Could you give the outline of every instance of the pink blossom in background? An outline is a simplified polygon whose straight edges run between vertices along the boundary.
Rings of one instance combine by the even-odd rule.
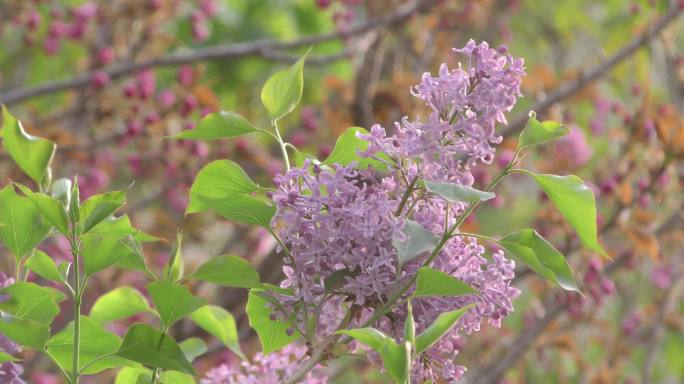
[[[567,163],[573,168],[578,168],[584,166],[591,158],[593,154],[593,150],[589,145],[583,132],[580,128],[573,126],[570,130],[569,134],[560,139],[554,143],[554,157]]]

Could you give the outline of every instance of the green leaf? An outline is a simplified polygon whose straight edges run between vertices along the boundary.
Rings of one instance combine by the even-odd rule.
[[[25,265],[32,271],[43,278],[53,281],[63,283],[65,282],[64,277],[52,259],[45,253],[37,249],[35,249],[31,257],[26,261]]]
[[[499,243],[515,257],[523,262],[534,271],[551,281],[556,283],[566,290],[579,291],[571,270],[564,256],[557,250],[551,244],[535,231],[531,229],[524,229],[500,239]]]
[[[243,194],[248,195],[254,192],[262,190],[262,188],[255,184],[238,164],[229,160],[218,160],[208,164],[201,169],[197,175],[190,189],[190,199],[186,210],[186,214],[200,212],[209,208],[198,199],[198,196],[214,199],[219,199],[230,198],[237,194]]]
[[[607,253],[599,243],[597,236],[597,228],[596,205],[594,193],[579,177],[573,175],[561,176],[546,174],[533,174],[533,177],[537,183],[543,190],[559,211],[575,230],[580,238],[585,247],[607,257]]]
[[[358,269],[353,271],[347,268],[343,268],[336,271],[331,274],[324,279],[324,285],[326,293],[335,291],[340,288],[347,283],[347,277],[354,277],[358,275],[360,270]]]
[[[326,165],[339,164],[346,166],[352,162],[357,162],[357,167],[363,169],[367,168],[370,165],[378,169],[385,169],[387,164],[372,158],[361,157],[358,153],[368,150],[369,142],[358,137],[359,133],[366,135],[370,133],[362,127],[349,127],[338,138],[332,151],[322,164]],[[385,155],[379,155],[383,158],[387,159]]]
[[[115,264],[125,254],[129,254],[133,251],[123,245],[124,238],[116,235],[103,235],[91,233],[81,236],[83,262],[86,276],[90,276]]]
[[[216,284],[233,287],[246,288],[256,288],[261,287],[260,277],[255,268],[246,260],[240,257],[229,255],[213,257],[200,266],[195,272],[187,277]]]
[[[446,273],[427,267],[421,267],[417,273],[417,277],[416,288],[412,296],[414,297],[435,296],[456,296],[474,294],[479,292],[467,284]]]
[[[382,347],[386,343],[390,340],[393,342],[394,340],[390,339],[389,337],[379,330],[373,328],[367,327],[369,328],[360,328],[348,330],[341,330],[336,333],[343,334],[349,336],[362,343],[366,345],[372,349],[378,352]]]
[[[439,242],[439,238],[420,224],[411,220],[407,220],[405,226],[401,231],[406,238],[402,240],[397,237],[393,238],[392,243],[396,249],[400,266],[407,262],[416,258],[422,253],[433,250]]]
[[[126,201],[126,191],[113,191],[102,194],[94,195],[87,199],[80,207],[80,222],[82,229],[82,233],[87,233],[98,224],[112,215],[116,211],[124,205]]]
[[[179,346],[171,336],[164,334],[145,324],[135,324],[128,329],[116,355],[147,366],[183,372],[191,374],[195,374],[194,369],[183,353]]]
[[[237,194],[229,198],[215,199],[200,195],[195,196],[200,200],[200,202],[224,218],[233,221],[248,224],[261,226],[265,228],[270,228],[270,222],[276,210],[275,206],[270,205],[262,200],[248,195]]]
[[[536,145],[565,136],[569,133],[568,129],[561,123],[553,121],[548,121],[540,122],[536,119],[536,115],[532,111],[525,127],[519,136],[518,145],[520,149]]]
[[[202,339],[195,337],[184,340],[179,345],[187,360],[191,362],[203,354],[208,351],[206,343]]]
[[[129,235],[124,237],[120,240],[122,247],[121,257],[117,259],[114,265],[118,267],[132,270],[136,270],[144,272],[149,276],[156,280],[156,276],[150,271],[145,262],[142,247],[139,242],[134,236]]]
[[[409,342],[399,344],[394,340],[375,328],[360,328],[356,329],[338,331],[337,333],[347,335],[368,346],[379,354],[388,373],[397,383],[407,383],[410,370],[410,357],[411,346]]]
[[[473,202],[486,201],[492,199],[496,196],[494,193],[482,191],[466,186],[450,183],[446,183],[426,181],[425,183],[426,189],[430,192],[434,193],[451,202]]]
[[[129,217],[127,215],[123,215],[117,218],[110,216],[101,222],[89,231],[89,234],[116,235],[123,237],[127,235],[133,236],[136,240],[143,243],[148,242],[160,241],[161,239],[143,232],[133,227]]]
[[[254,132],[260,131],[242,116],[234,112],[228,111],[221,111],[209,114],[202,118],[196,128],[184,131],[173,137],[177,139],[194,139],[209,140],[235,137]]]
[[[255,330],[261,343],[264,355],[278,350],[289,344],[297,339],[302,335],[294,329],[291,336],[287,334],[287,329],[291,327],[290,323],[282,320],[279,316],[275,321],[270,319],[270,316],[273,311],[267,300],[250,291],[246,308],[250,326]]]
[[[59,307],[58,303],[65,299],[65,295],[54,289],[40,286],[36,284],[28,282],[18,282],[0,290],[0,295],[9,295],[8,299],[0,303],[0,310],[18,318],[34,321],[41,324],[49,325],[59,312]]]
[[[125,367],[118,371],[115,381],[115,384],[137,384],[140,378],[144,384],[149,384],[151,380],[152,373],[149,369],[142,367]]]
[[[8,313],[0,312],[0,333],[20,345],[38,350],[42,350],[50,335],[49,325],[30,320],[19,318]]]
[[[90,365],[82,372],[85,374],[94,374],[110,368],[123,366],[132,364],[130,362],[119,357],[113,356],[117,351],[121,343],[121,339],[116,335],[106,330],[93,320],[85,316],[81,316],[80,325],[79,366],[79,370],[98,358],[100,360]],[[74,322],[70,322],[64,329],[52,337],[45,345],[48,354],[67,372],[71,372],[73,367]]]
[[[4,352],[0,351],[0,364],[7,362],[14,362],[20,360]]]
[[[62,203],[58,200],[45,194],[39,193],[35,193],[25,186],[17,183],[15,184],[34,205],[41,213],[45,219],[62,233],[66,235],[69,231],[67,215],[66,211]]]
[[[130,317],[138,314],[152,311],[145,297],[137,290],[131,287],[123,286],[110,291],[99,297],[93,306],[90,312],[90,318],[100,324],[106,324],[113,321]]]
[[[296,106],[299,102],[303,91],[303,67],[307,52],[298,61],[288,68],[277,72],[270,77],[265,83],[261,91],[261,100],[272,120],[277,120],[290,113]]]
[[[0,190],[0,239],[14,256],[17,261],[20,260],[36,246],[42,242],[48,234],[51,228],[49,224],[43,217],[41,213],[30,200],[26,197],[19,196],[11,184]]]
[[[49,178],[49,167],[57,146],[53,142],[43,138],[32,136],[26,133],[20,121],[13,117],[4,105],[0,105],[2,110],[2,125],[0,128],[0,135],[3,139],[3,146],[7,151],[18,166],[39,185],[41,185],[46,174]]]
[[[240,348],[236,322],[232,314],[220,307],[211,305],[207,305],[190,314],[189,318],[197,324],[201,328],[215,337],[241,358],[246,359]]]
[[[160,384],[195,384],[196,382],[192,376],[182,372],[172,371],[163,371],[160,375]],[[143,383],[148,384],[150,380],[148,380]]]
[[[416,347],[416,354],[420,353],[428,349],[454,327],[459,319],[473,307],[473,303],[457,310],[441,313],[435,321],[426,329],[416,337],[415,349]]]
[[[163,270],[163,278],[167,281],[172,283],[177,281],[183,276],[184,272],[184,263],[182,253],[182,232],[178,230],[175,242],[168,261]]]
[[[185,286],[177,285],[164,281],[157,281],[147,285],[146,287],[158,313],[159,313],[163,328],[168,329],[172,324],[201,307],[207,304],[207,300],[193,295],[190,292]]]

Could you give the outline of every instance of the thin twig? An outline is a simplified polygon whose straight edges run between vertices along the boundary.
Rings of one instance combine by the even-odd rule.
[[[588,84],[603,76],[623,61],[630,57],[649,42],[682,13],[684,7],[675,6],[654,23],[651,27],[646,29],[643,33],[636,37],[611,56],[597,65],[579,74],[578,77],[563,84],[544,98],[536,103],[530,109],[540,114],[542,114],[555,104],[575,94],[580,91]],[[509,125],[504,128],[500,133],[504,136],[509,136],[521,130],[524,126],[528,119],[528,112],[525,111],[511,120]]]
[[[384,16],[368,20],[355,26],[331,32],[303,37],[292,41],[283,41],[268,39],[219,45],[175,53],[160,57],[136,62],[120,63],[99,71],[103,71],[113,80],[146,68],[165,66],[173,66],[211,60],[222,60],[252,56],[261,57],[272,60],[281,60],[288,61],[292,58],[276,51],[308,46],[326,41],[344,39],[358,35],[406,20],[416,13],[434,4],[437,0],[417,0],[398,8],[395,12]],[[8,104],[14,104],[33,97],[50,94],[66,90],[87,87],[96,71],[89,71],[70,78],[49,82],[30,87],[16,89],[0,94],[0,103]],[[313,56],[307,60],[314,63],[324,63],[329,59]],[[345,58],[346,50],[332,58]]]

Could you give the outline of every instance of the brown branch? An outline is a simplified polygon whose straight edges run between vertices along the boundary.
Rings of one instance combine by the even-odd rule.
[[[227,44],[201,48],[188,52],[181,52],[147,60],[116,64],[103,70],[113,80],[143,69],[152,67],[171,66],[211,60],[222,60],[252,56],[281,61],[290,61],[291,57],[276,51],[307,46],[331,40],[344,39],[355,36],[393,24],[405,21],[417,12],[421,12],[434,4],[437,0],[417,0],[400,7],[394,12],[387,15],[372,19],[351,27],[327,33],[303,37],[293,41],[282,41],[269,39]],[[31,87],[16,89],[0,94],[0,103],[9,104],[14,104],[33,97],[50,94],[66,90],[87,87],[96,71],[89,71],[71,78],[48,82]],[[327,58],[312,56],[309,60],[314,63],[326,63]],[[346,51],[332,57],[336,59],[344,58]]]
[[[530,109],[541,115],[544,113],[553,105],[577,93],[590,83],[601,77],[635,53],[643,46],[649,42],[682,13],[684,7],[675,6],[641,34],[632,40],[611,56],[597,65],[585,71],[580,73],[578,77],[563,84],[554,91],[549,94],[543,99],[534,104]],[[509,136],[517,132],[523,128],[528,118],[528,112],[524,112],[514,118],[501,132],[502,136]]]
[[[499,382],[503,375],[521,358],[536,339],[546,328],[550,323],[564,313],[569,306],[568,302],[561,303],[552,301],[546,305],[545,311],[545,315],[517,337],[504,352],[493,358],[489,364],[471,374],[469,374],[466,381],[470,384],[493,384]],[[660,225],[655,231],[657,236],[676,226],[682,216],[676,209],[676,213],[672,215]],[[608,275],[615,273],[629,258],[628,254],[623,254],[605,267],[604,272]],[[559,290],[552,293],[551,297],[555,297],[563,292]]]

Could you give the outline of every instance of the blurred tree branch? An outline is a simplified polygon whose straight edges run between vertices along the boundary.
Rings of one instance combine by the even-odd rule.
[[[34,86],[10,90],[0,94],[0,103],[13,104],[38,96],[89,86],[94,75],[99,71],[103,71],[113,80],[146,68],[165,66],[172,66],[210,60],[219,60],[255,56],[269,60],[291,62],[293,57],[279,51],[293,48],[304,47],[331,40],[345,39],[379,29],[386,26],[403,22],[415,14],[422,12],[434,4],[437,0],[416,0],[399,7],[396,11],[387,15],[367,20],[360,24],[331,32],[303,37],[292,41],[283,41],[268,39],[220,45],[196,49],[192,51],[175,53],[152,59],[136,62],[129,62],[116,64],[104,69],[84,72],[71,78],[44,83]],[[314,64],[323,64],[346,57],[350,51],[345,50],[340,53],[329,56],[310,56],[306,62]]]
[[[630,57],[654,38],[679,16],[684,11],[684,7],[676,5],[642,33],[629,42],[614,54],[598,64],[581,73],[574,79],[562,84],[554,91],[548,94],[541,100],[535,103],[530,109],[534,111],[538,114],[543,114],[553,105],[573,95],[582,90],[585,86],[601,77],[611,70],[623,61]],[[501,132],[502,136],[509,136],[518,132],[523,128],[528,119],[528,112],[525,111],[514,118]]]
[[[518,360],[522,358],[533,343],[554,320],[564,313],[569,307],[569,301],[560,302],[555,298],[563,292],[559,290],[551,293],[551,298],[545,306],[544,316],[520,333],[510,345],[501,353],[493,357],[490,362],[468,375],[466,382],[470,384],[493,384],[499,382],[505,374]],[[659,235],[677,226],[683,214],[675,208],[675,213],[663,221],[654,232]],[[604,270],[607,275],[614,273],[628,260],[629,255],[625,253],[607,265]],[[611,220],[599,230],[603,232],[616,226],[617,220]],[[618,217],[629,206],[621,205],[611,218]],[[644,193],[648,193],[656,183],[653,179]],[[666,168],[662,167],[659,174]],[[578,250],[576,246],[574,251]],[[569,254],[573,251],[565,253]]]

